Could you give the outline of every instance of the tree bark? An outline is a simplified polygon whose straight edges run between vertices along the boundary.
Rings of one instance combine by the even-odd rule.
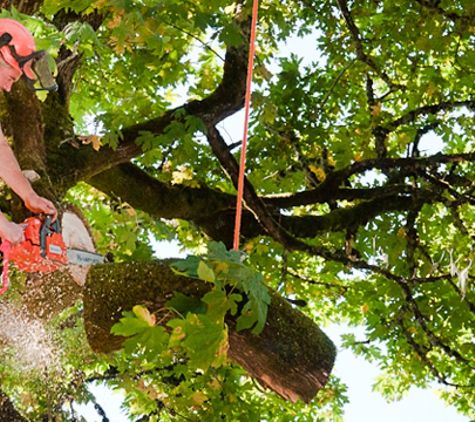
[[[7,396],[0,390],[0,422],[28,422],[15,408],[13,404]]]
[[[258,335],[252,334],[250,330],[236,331],[235,318],[229,316],[225,319],[229,327],[229,347],[228,356],[234,361],[238,363],[264,386],[269,388],[287,400],[295,401],[299,398],[308,404],[326,383],[334,363],[336,352],[335,347],[331,341],[314,322],[300,311],[295,309],[283,298],[271,291],[271,298],[265,329]],[[169,267],[171,260],[134,263],[98,265],[93,267],[89,273],[84,292],[84,322],[89,343],[95,352],[109,353],[120,348],[124,338],[110,334],[110,329],[122,317],[122,312],[130,310],[136,305],[144,305],[152,312],[158,312],[173,295],[177,291],[195,298],[201,298],[212,286],[208,283],[176,275]],[[164,325],[169,318],[160,318]]]

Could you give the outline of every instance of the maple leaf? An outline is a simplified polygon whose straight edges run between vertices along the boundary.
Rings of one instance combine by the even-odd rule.
[[[101,136],[97,135],[89,135],[87,136],[80,136],[79,135],[78,140],[82,141],[82,145],[87,145],[92,144],[93,150],[98,151],[102,145]]]
[[[380,102],[379,101],[376,105],[370,106],[371,110],[371,114],[372,116],[376,116],[380,114],[381,112],[382,103]]]
[[[147,322],[150,326],[154,326],[156,322],[156,320],[155,316],[148,311],[148,309],[138,305],[137,305],[133,307],[133,311],[136,316],[142,319]]]

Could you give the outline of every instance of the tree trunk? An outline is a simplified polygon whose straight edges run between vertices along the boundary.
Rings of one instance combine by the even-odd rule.
[[[226,321],[229,327],[229,357],[238,363],[264,386],[269,388],[287,400],[295,401],[299,398],[308,403],[326,383],[334,363],[336,352],[335,347],[331,341],[312,320],[293,307],[283,298],[276,293],[271,292],[272,297],[265,328],[259,335],[252,334],[250,330],[235,331],[235,318],[227,316]],[[166,301],[172,297],[174,290],[196,298],[200,298],[212,287],[209,283],[176,275],[169,267],[171,260],[133,263],[98,265],[94,266],[89,273],[84,292],[84,322],[89,343],[96,352],[108,353],[120,348],[124,338],[110,334],[110,329],[122,317],[122,312],[130,310],[136,305],[144,305],[152,312],[156,312],[163,308]],[[166,324],[166,317],[162,323]]]

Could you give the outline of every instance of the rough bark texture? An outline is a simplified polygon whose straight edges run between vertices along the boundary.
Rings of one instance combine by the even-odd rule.
[[[255,335],[249,330],[235,331],[235,320],[231,317],[225,319],[229,327],[229,357],[241,365],[264,386],[271,389],[286,399],[295,401],[299,398],[306,402],[312,400],[318,391],[325,385],[334,363],[336,352],[333,344],[314,322],[293,307],[276,293],[272,293],[272,299],[265,328],[261,334]],[[147,306],[151,312],[156,312],[163,308],[166,301],[177,291],[199,299],[211,286],[201,281],[175,275],[169,267],[170,260],[142,263],[114,264],[96,266],[90,271],[84,293],[84,320],[89,343],[96,352],[108,353],[120,348],[123,338],[110,334],[110,329],[120,318],[123,311],[131,310],[133,306],[139,304]],[[163,324],[169,319],[165,316]]]
[[[46,321],[57,315],[64,310],[74,305],[74,303],[82,298],[82,290],[74,281],[71,275],[65,270],[49,274],[41,275],[36,274],[29,277],[27,281],[25,294],[23,296],[23,307],[28,315],[32,318],[38,318]]]
[[[15,408],[13,404],[5,394],[0,390],[0,422],[27,422],[27,420],[21,416],[21,415]]]
[[[336,349],[331,341],[310,318],[294,308],[284,299],[276,293],[272,293],[272,298],[265,327],[262,333],[254,336],[248,329],[236,333],[234,320],[230,318],[226,321],[230,327],[229,345],[229,357],[243,367],[265,387],[268,387],[285,399],[295,402],[299,398],[308,403],[314,398],[318,391],[324,387],[332,370],[336,355]],[[297,343],[296,338],[300,339]]]

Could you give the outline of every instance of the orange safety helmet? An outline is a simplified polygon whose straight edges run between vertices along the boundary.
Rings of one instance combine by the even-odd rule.
[[[36,46],[34,38],[24,25],[12,19],[4,18],[0,18],[0,53],[4,60],[11,66],[21,71],[26,80],[28,87],[35,91],[39,91],[43,90],[50,91],[56,90],[58,87],[49,68],[48,59],[48,53],[44,50],[36,51]],[[35,82],[39,82],[41,88],[35,88]]]
[[[11,48],[12,46],[17,57],[30,57],[36,50],[36,46],[34,38],[25,26],[15,20],[6,18],[0,18],[0,38],[10,38],[7,45],[0,46],[0,52],[7,63],[13,67],[23,72],[28,79],[37,79],[31,69],[32,61],[27,61],[22,67],[14,56]]]

